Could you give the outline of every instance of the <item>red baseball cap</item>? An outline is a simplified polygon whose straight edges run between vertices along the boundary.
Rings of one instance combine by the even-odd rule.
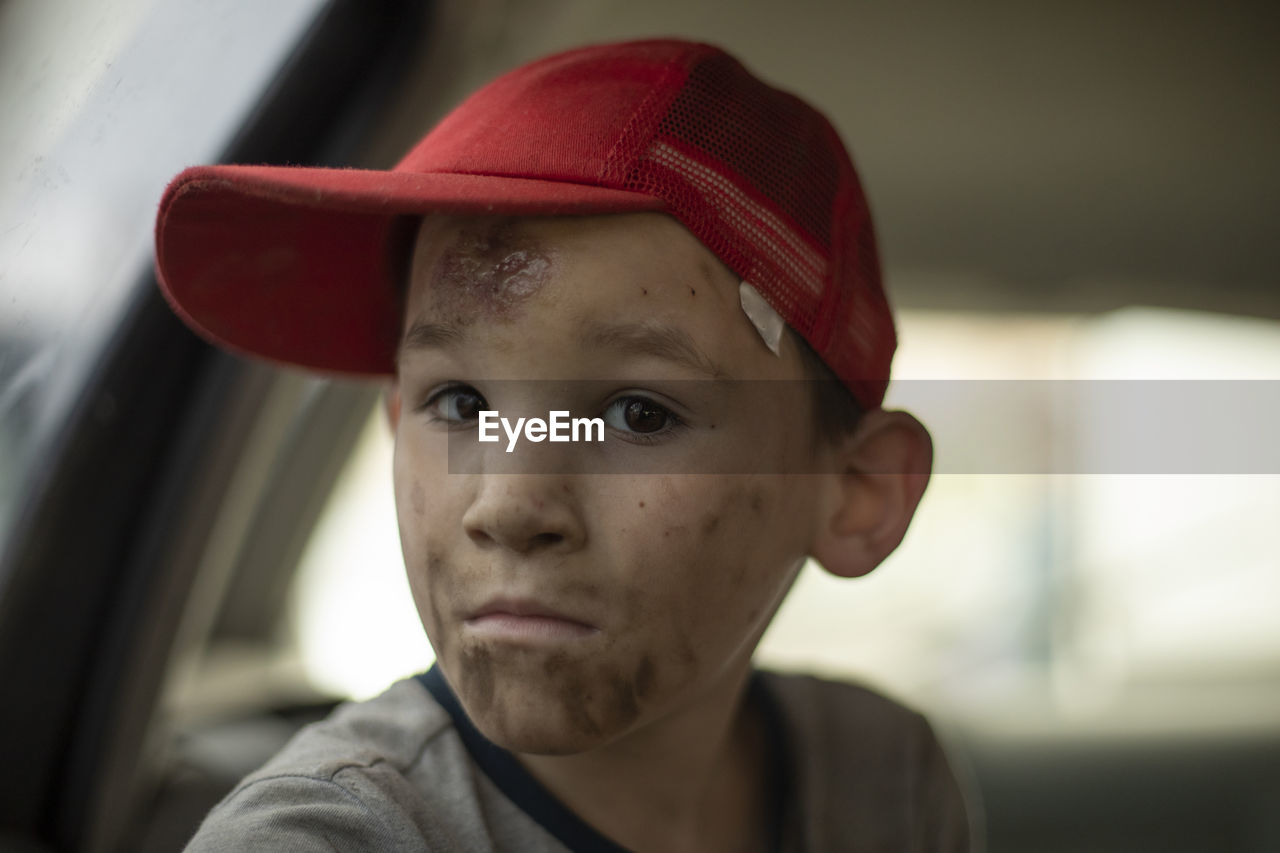
[[[232,350],[325,372],[375,376],[394,375],[401,311],[392,238],[401,217],[434,213],[536,215],[663,211],[673,216],[759,293],[812,347],[868,409],[882,403],[896,338],[882,283],[869,209],[852,163],[833,126],[812,106],[757,79],[729,54],[711,45],[675,40],[648,40],[580,48],[544,58],[505,74],[472,95],[439,123],[391,171],[234,165],[187,168],[167,186],[156,225],[158,279],[172,308],[201,336]]]

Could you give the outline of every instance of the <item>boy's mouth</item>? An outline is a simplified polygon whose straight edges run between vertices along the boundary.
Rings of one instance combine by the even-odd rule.
[[[598,627],[536,601],[526,599],[499,597],[486,602],[464,620],[464,624],[473,634],[500,639],[537,641],[542,640],[562,640],[588,637],[599,632]]]

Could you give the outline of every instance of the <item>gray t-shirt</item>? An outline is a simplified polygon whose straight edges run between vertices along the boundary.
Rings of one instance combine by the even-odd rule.
[[[375,699],[340,706],[328,719],[305,728],[266,765],[243,780],[207,817],[186,851],[463,851],[479,853],[622,850],[556,801],[509,754],[485,740],[469,722],[437,669],[400,682]],[[970,827],[961,790],[925,718],[864,688],[806,677],[758,673],[750,694],[765,708],[777,760],[775,786],[780,799],[779,849],[783,851],[854,851],[858,853],[970,851]]]

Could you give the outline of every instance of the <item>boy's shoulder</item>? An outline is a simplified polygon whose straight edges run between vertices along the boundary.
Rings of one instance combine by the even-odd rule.
[[[783,720],[788,744],[793,797],[807,850],[834,849],[965,851],[974,848],[967,797],[931,725],[922,714],[865,686],[804,675],[763,674],[763,678]]]
[[[421,850],[434,849],[562,851],[566,849],[545,827],[546,811],[537,821],[515,801],[529,802],[511,789],[510,779],[491,779],[492,762],[482,769],[449,710],[428,687],[430,676],[401,680],[375,699],[341,705],[328,718],[303,729],[278,755],[245,779],[210,814],[188,850],[263,849]],[[866,687],[807,676],[759,673],[759,682],[770,702],[786,756],[787,850],[870,849],[965,851],[970,849],[964,798],[930,726],[922,715]]]
[[[808,674],[760,670],[758,674],[771,695],[781,706],[790,721],[808,726],[846,728],[851,722],[892,729],[914,727],[924,718],[919,712],[873,688],[854,681],[835,679]]]
[[[448,712],[436,702],[417,678],[400,680],[374,699],[341,704],[328,718],[303,728],[275,757],[244,779],[210,813],[189,845],[187,851],[330,849],[361,851],[563,849],[529,843],[539,835],[538,827],[477,774]],[[521,838],[524,846],[516,849],[501,842],[510,837]]]

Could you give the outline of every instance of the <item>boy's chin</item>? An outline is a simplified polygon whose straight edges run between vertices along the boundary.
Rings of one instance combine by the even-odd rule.
[[[646,655],[637,664],[628,657],[595,654],[593,650],[573,654],[562,652],[548,654],[545,650],[501,647],[476,642],[462,647],[456,656],[446,655],[445,672],[469,719],[486,738],[510,752],[549,755],[577,754],[600,747],[635,729],[644,709],[654,706],[656,681]]]

